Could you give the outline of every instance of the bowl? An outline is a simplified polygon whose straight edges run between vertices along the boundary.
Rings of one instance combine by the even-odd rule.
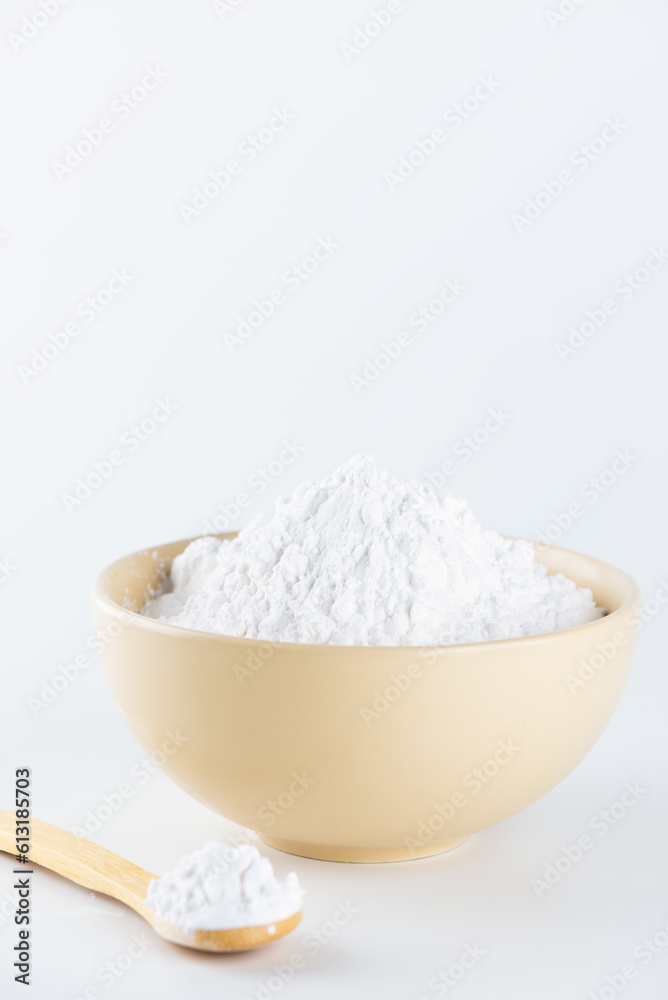
[[[135,739],[174,782],[214,811],[254,832],[270,846],[301,856],[335,861],[382,862],[429,856],[451,849],[473,834],[513,816],[547,793],[573,770],[600,737],[621,696],[632,661],[641,595],[633,579],[602,561],[559,548],[538,546],[537,560],[588,588],[608,614],[595,622],[551,634],[459,645],[420,647],[340,646],[275,642],[215,635],[155,621],[139,614],[149,587],[155,587],[190,539],[134,553],[109,565],[93,583],[93,610],[103,667],[111,693]]]

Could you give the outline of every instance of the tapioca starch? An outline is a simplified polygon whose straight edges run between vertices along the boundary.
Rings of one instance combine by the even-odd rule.
[[[509,539],[481,527],[464,499],[437,495],[430,485],[394,478],[367,456],[355,456],[326,478],[299,486],[291,496],[278,500],[272,516],[259,515],[231,541],[208,536],[195,540],[175,560],[160,595],[146,602],[143,615],[202,631],[264,640],[349,645],[427,645],[475,642],[547,633],[591,622],[606,613],[596,607],[591,593],[560,574],[548,576],[545,567],[536,562],[533,542]]]
[[[182,858],[174,868],[161,878],[150,882],[145,900],[158,918],[189,933],[199,930],[210,930],[269,925],[289,917],[301,909],[303,892],[293,871],[281,882],[276,879],[269,859],[262,857],[255,846],[244,844],[237,848],[210,841],[200,849]]]

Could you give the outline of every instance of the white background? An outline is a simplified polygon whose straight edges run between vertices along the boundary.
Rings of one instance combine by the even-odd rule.
[[[475,942],[487,953],[448,994],[463,1000],[555,1000],[606,995],[606,979],[632,960],[638,971],[624,995],[639,1000],[663,997],[668,981],[668,953],[642,964],[633,949],[668,923],[664,608],[652,595],[666,596],[665,309],[668,267],[640,273],[633,295],[616,290],[667,237],[667,14],[660,0],[586,0],[557,22],[557,0],[408,1],[363,49],[343,51],[380,3],[244,0],[228,12],[204,0],[193,3],[71,0],[26,42],[11,39],[40,8],[27,0],[4,0],[0,17],[2,103],[0,237],[4,355],[1,378],[3,481],[0,537],[3,689],[0,724],[0,805],[10,805],[15,768],[32,767],[35,815],[69,829],[119,787],[141,756],[107,693],[97,659],[49,705],[34,707],[61,668],[90,649],[90,580],[107,562],[131,550],[195,534],[242,490],[253,500],[230,525],[236,527],[301,481],[325,474],[356,451],[368,452],[395,474],[424,479],[499,406],[508,417],[448,481],[489,528],[532,538],[552,525],[552,540],[619,565],[637,579],[650,602],[629,687],[605,736],[572,776],[530,809],[445,856],[397,865],[343,866],[268,853],[280,874],[295,867],[308,891],[303,927],[265,951],[220,959],[189,953],[158,941],[110,988],[95,977],[144,927],[129,910],[40,870],[34,877],[33,999],[76,997],[97,983],[102,997],[253,997],[292,953],[304,952],[308,963],[278,994],[287,998],[438,996],[428,982]],[[226,841],[239,830],[194,802],[158,772],[94,835],[99,842],[158,873],[211,836]],[[647,789],[636,804],[558,884],[538,898],[530,882],[622,794],[626,781]],[[322,237],[341,246],[233,353],[223,338]],[[467,288],[378,378],[356,392],[351,380],[450,278]],[[287,108],[295,119],[188,224],[179,207],[273,117],[273,108]],[[3,996],[27,995],[12,982],[11,859],[0,857],[0,982]],[[391,190],[386,175],[439,125],[447,136],[425,163]],[[315,956],[302,941],[348,899],[359,913]],[[133,279],[90,324],[77,317],[79,303],[104,288],[115,268]],[[115,449],[125,460],[85,501],[68,507],[63,498]],[[60,180],[53,166],[106,116],[115,129]],[[618,310],[564,360],[555,348],[610,297]],[[304,449],[261,495],[248,479],[279,456],[284,438]],[[139,84],[150,66],[168,75],[129,115],[109,111],[121,95]],[[567,167],[574,179],[529,225],[512,220]],[[81,332],[39,372],[25,373],[54,333],[78,318]],[[494,92],[456,128],[442,116],[474,92],[481,76],[494,80]],[[160,397],[178,409],[133,450],[128,430],[149,416]],[[608,117],[625,127],[584,170],[570,159],[604,131]],[[604,492],[587,483],[609,467],[618,448],[633,458]],[[582,506],[570,527],[555,526],[573,502]]]

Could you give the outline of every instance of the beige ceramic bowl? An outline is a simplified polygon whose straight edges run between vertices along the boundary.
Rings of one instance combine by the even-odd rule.
[[[102,572],[94,584],[94,618],[103,645],[102,659],[110,690],[136,740],[178,785],[215,811],[256,832],[268,844],[297,855],[339,861],[388,861],[426,856],[450,849],[472,834],[512,816],[548,792],[572,771],[601,735],[622,693],[633,655],[639,591],[632,579],[604,562],[552,547],[538,555],[552,573],[561,571],[593,592],[598,604],[611,610],[605,618],[584,626],[542,636],[440,647],[354,647],[265,642],[214,635],[160,623],[138,615],[146,594],[189,542],[183,540],[122,558]]]

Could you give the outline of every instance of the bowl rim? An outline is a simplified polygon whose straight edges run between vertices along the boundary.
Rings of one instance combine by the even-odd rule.
[[[642,598],[639,586],[631,576],[609,563],[577,551],[531,541],[535,548],[540,544],[540,555],[558,552],[584,559],[619,577],[625,586],[627,594],[618,608],[591,622],[551,632],[532,635],[464,643],[420,645],[371,645],[319,643],[303,643],[291,641],[260,639],[220,634],[173,624],[146,617],[115,602],[106,592],[106,582],[111,574],[132,559],[176,545],[186,546],[201,537],[215,537],[222,540],[233,539],[240,532],[236,531],[205,536],[197,536],[142,548],[112,561],[94,577],[91,598],[109,614],[126,623],[132,623],[148,630],[170,636],[247,646],[250,651],[260,645],[268,644],[277,649],[308,651],[338,650],[355,651],[416,651],[427,651],[441,654],[456,651],[476,651],[491,647],[509,649],[514,645],[531,643],[538,645],[581,631],[608,628],[610,621],[616,618],[618,622]],[[517,540],[512,536],[503,536],[510,539]]]

